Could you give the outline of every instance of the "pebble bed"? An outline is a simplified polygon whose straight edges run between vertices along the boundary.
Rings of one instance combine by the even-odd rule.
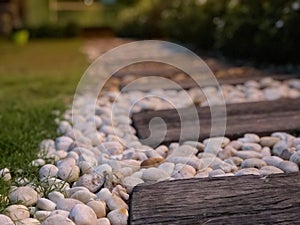
[[[160,98],[146,97],[149,93],[135,91],[123,94],[121,98],[117,98],[119,92],[106,92],[98,100],[94,118],[87,117],[87,112],[95,107],[83,95],[78,100],[77,104],[82,105],[82,110],[76,114],[72,124],[72,110],[67,110],[64,114],[64,119],[58,122],[58,127],[57,131],[60,136],[53,140],[43,140],[40,145],[40,157],[31,163],[39,168],[39,177],[40,183],[47,186],[49,192],[44,196],[39,187],[29,182],[23,177],[18,179],[19,187],[12,187],[8,199],[12,204],[4,210],[4,214],[0,214],[0,224],[11,225],[15,224],[20,225],[52,225],[56,224],[65,225],[127,225],[128,213],[128,198],[134,186],[143,183],[151,183],[166,180],[213,177],[252,175],[266,176],[270,174],[281,173],[298,172],[300,163],[300,138],[281,132],[277,132],[265,137],[261,137],[249,133],[236,140],[231,140],[225,137],[218,137],[207,139],[201,142],[187,141],[182,144],[172,143],[168,146],[161,145],[154,149],[141,143],[136,135],[133,127],[129,126],[131,122],[128,112],[130,105],[137,103],[130,109],[130,113],[148,109],[165,109],[173,106]],[[276,81],[269,78],[264,78],[258,82],[250,80],[243,85],[231,86],[227,85],[221,86],[226,103],[231,103],[268,100],[273,100],[284,97],[295,98],[300,96],[300,80]],[[163,94],[174,100],[172,103],[177,107],[186,107],[192,104],[208,105],[203,93],[196,89],[191,89],[187,91],[191,97],[189,101],[180,99],[181,91],[169,90],[152,90],[150,95]],[[211,104],[218,104],[218,98],[219,94],[216,88],[207,87]],[[1,179],[8,181],[12,179],[8,167],[0,171]],[[114,101],[118,101],[118,107],[113,110],[117,116],[110,120],[113,105]],[[217,145],[211,145],[207,147],[209,141]],[[72,128],[76,122],[76,129]]]

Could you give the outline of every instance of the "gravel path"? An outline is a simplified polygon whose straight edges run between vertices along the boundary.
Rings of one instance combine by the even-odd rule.
[[[93,109],[94,105],[86,100],[86,96],[82,95],[77,100],[82,110],[77,112],[72,124],[72,111],[68,110],[64,113],[63,120],[58,121],[58,137],[54,140],[43,140],[40,145],[40,157],[31,163],[39,168],[39,177],[40,183],[49,187],[49,193],[43,197],[39,187],[19,179],[20,187],[13,187],[8,197],[12,204],[5,210],[4,215],[0,215],[0,224],[23,224],[30,225],[37,224],[50,225],[54,224],[99,225],[127,225],[128,211],[127,202],[130,194],[135,186],[142,183],[151,183],[166,180],[210,177],[252,175],[264,176],[275,173],[298,172],[300,163],[300,138],[279,131],[266,137],[260,137],[255,134],[247,134],[236,140],[231,140],[225,137],[219,137],[207,139],[201,142],[187,141],[183,144],[173,143],[168,146],[161,145],[154,149],[141,143],[135,134],[135,130],[131,125],[130,113],[148,109],[160,109],[169,108],[170,104],[160,99],[148,97],[143,97],[150,93],[136,92],[130,92],[117,99],[119,92],[115,87],[114,92],[104,92],[98,99],[95,114],[92,118],[87,116],[87,111]],[[284,97],[295,98],[300,96],[300,80],[276,81],[269,78],[264,78],[258,82],[250,81],[242,85],[233,86],[227,85],[221,86],[226,102],[231,103],[250,101],[273,100]],[[196,89],[192,89],[187,91],[191,97],[190,102],[183,99],[180,92],[173,90],[166,91],[160,90],[152,90],[152,94],[162,93],[173,99],[177,107],[186,107],[193,104],[207,105],[207,101],[201,92]],[[11,177],[9,169],[5,168],[0,171],[3,180],[9,181]],[[211,98],[216,100],[212,104],[217,104],[219,94],[215,88],[210,88]],[[118,108],[114,109],[114,116],[111,121],[112,108],[115,101],[118,101]],[[137,101],[133,108],[128,108]]]

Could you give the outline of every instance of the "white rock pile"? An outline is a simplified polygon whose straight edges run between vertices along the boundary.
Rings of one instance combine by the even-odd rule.
[[[81,109],[74,113],[75,117],[72,124],[72,110],[67,110],[64,115],[64,120],[59,122],[58,133],[61,135],[54,140],[43,140],[40,145],[40,157],[32,162],[33,166],[39,167],[39,179],[48,191],[43,193],[40,187],[23,178],[17,178],[19,187],[11,187],[11,191],[8,197],[11,204],[0,216],[0,224],[9,225],[15,224],[40,225],[123,225],[127,224],[129,195],[137,184],[150,183],[166,180],[194,178],[253,175],[265,176],[276,173],[298,172],[300,163],[300,138],[281,132],[277,132],[265,137],[260,137],[255,134],[247,134],[236,140],[231,140],[225,137],[219,137],[207,139],[202,142],[187,141],[182,144],[172,143],[168,146],[161,145],[155,148],[143,145],[135,134],[135,130],[131,125],[130,113],[140,111],[144,109],[159,109],[168,107],[161,99],[147,98],[136,103],[131,109],[128,108],[144,94],[140,92],[131,92],[126,94],[121,98],[116,98],[118,93],[107,93],[98,99],[96,108],[88,96],[82,96],[76,100]],[[238,102],[250,100],[256,100],[275,99],[279,97],[298,97],[300,89],[300,80],[292,80],[281,83],[265,77],[261,82],[249,82],[235,87],[227,85],[222,87],[226,102]],[[169,90],[164,93],[173,96],[179,106],[183,107],[194,103],[180,101],[180,92],[173,90]],[[9,169],[5,168],[0,171],[1,178],[7,181],[12,180]],[[202,94],[193,89],[188,91],[192,97],[192,101],[198,101]],[[118,107],[113,109],[114,118],[110,118],[114,101],[118,101]],[[220,147],[216,148],[211,147],[208,143],[220,143]],[[89,111],[95,109],[95,114],[91,118]],[[212,87],[211,92],[213,97],[217,95]],[[163,92],[162,90],[153,90],[152,93]],[[50,158],[54,163],[49,163]],[[272,94],[276,90],[276,95]]]

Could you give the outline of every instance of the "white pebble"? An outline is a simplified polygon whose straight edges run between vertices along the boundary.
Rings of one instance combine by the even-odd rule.
[[[111,195],[106,201],[106,203],[108,207],[111,211],[114,210],[123,208],[128,209],[128,206],[127,205],[119,196],[115,195]]]
[[[56,204],[56,209],[61,210],[69,211],[77,204],[84,204],[80,201],[75,199],[68,198],[64,198],[66,199],[59,199]]]
[[[43,221],[41,225],[57,225],[55,224],[64,225],[76,225],[73,221],[66,217],[58,214],[53,214],[55,215],[52,215],[47,218]]]
[[[51,211],[55,210],[56,204],[53,202],[45,198],[39,198],[37,202],[37,206],[36,204],[37,208],[38,208],[42,210]]]
[[[127,177],[125,177],[123,183],[123,184],[125,187],[128,193],[131,193],[133,189],[136,185],[144,183],[145,182],[141,179],[137,177],[129,176]]]
[[[47,165],[42,166],[39,171],[39,175],[40,179],[51,177],[53,177],[57,176],[58,170],[58,169],[55,165],[49,164],[45,164]]]
[[[267,164],[264,160],[256,158],[248,158],[250,159],[246,159],[242,162],[241,167],[244,168],[256,168],[260,169],[262,167],[267,165]]]
[[[93,209],[83,204],[77,204],[72,208],[70,212],[69,217],[76,225],[96,225],[97,217]]]
[[[36,213],[35,211],[34,218],[35,218],[41,222],[45,220],[45,219],[51,215],[51,212],[49,211],[37,211]]]
[[[87,205],[88,206],[94,211],[97,217],[97,218],[101,218],[106,216],[106,203],[104,201],[98,200],[95,200],[88,202]]]
[[[266,166],[262,167],[259,171],[261,175],[268,175],[273,174],[284,173],[282,170],[276,167],[272,166]]]
[[[63,199],[64,199],[64,195],[61,193],[57,191],[53,191],[49,193],[48,196],[49,200],[50,200],[56,204],[58,200]]]
[[[165,179],[169,177],[169,175],[164,171],[160,169],[152,167],[152,168],[145,169],[143,172],[142,178],[145,182],[148,181],[157,181],[161,179]]]
[[[287,173],[294,172],[299,172],[299,168],[297,164],[293,162],[284,160],[284,161],[281,162],[278,166],[278,168],[282,170]]]
[[[112,225],[127,225],[128,216],[128,212],[127,209],[123,208],[122,209],[118,209],[114,210],[109,213],[108,213],[107,217],[109,220],[111,224]]]
[[[37,201],[38,197],[39,197],[37,192],[32,188],[28,186],[23,186],[25,187],[18,187],[9,193],[9,198],[10,202],[17,202],[19,201],[26,206],[30,206],[35,204]]]
[[[101,219],[97,219],[97,225],[111,225],[109,220],[106,218],[99,218]]]
[[[260,175],[259,170],[255,168],[246,168],[242,169],[238,171],[237,172],[235,175],[235,176],[250,175]]]
[[[0,172],[0,179],[4,179],[2,180],[7,181],[11,180],[11,176],[10,172],[8,168],[3,168],[5,169],[1,169]]]
[[[23,205],[10,205],[4,210],[4,214],[12,219],[14,222],[20,220],[31,217],[29,211],[27,207]]]

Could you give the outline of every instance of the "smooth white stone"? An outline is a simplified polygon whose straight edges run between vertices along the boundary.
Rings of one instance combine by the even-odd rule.
[[[37,208],[38,208],[42,210],[48,211],[52,211],[55,210],[56,206],[56,204],[50,200],[49,200],[45,198],[39,198],[37,202],[37,206],[36,204]]]
[[[252,133],[248,133],[246,134],[245,134],[243,138],[239,138],[238,141],[245,143],[258,143],[260,141],[260,137],[257,135]]]
[[[50,216],[55,215],[60,215],[68,218],[69,214],[69,211],[63,210],[55,210],[51,212]]]
[[[43,159],[39,159],[41,158],[34,160],[31,162],[31,165],[35,167],[39,167],[45,165],[45,160]]]
[[[201,169],[202,167],[203,169],[203,164],[201,160],[195,156],[193,155],[189,157],[182,156],[184,157],[178,156],[172,157],[168,157],[167,160],[167,161],[175,164],[179,163],[181,164],[185,164],[189,165],[193,167],[197,170]]]
[[[241,167],[244,168],[256,168],[260,169],[262,167],[266,166],[267,164],[264,160],[256,158],[248,158],[250,159],[246,159],[242,162]]]
[[[36,213],[35,211],[34,218],[35,218],[41,222],[45,220],[45,219],[51,215],[51,212],[49,211],[37,211]]]
[[[77,191],[73,194],[72,194],[70,198],[76,199],[86,204],[87,203],[90,201],[95,199],[96,197],[96,195],[88,191],[84,190],[81,190]]]
[[[70,151],[72,152],[68,152],[67,157],[67,158],[71,158],[75,160],[76,163],[76,165],[79,160],[79,156],[76,152]]]
[[[293,162],[284,160],[284,161],[281,162],[278,166],[278,168],[282,170],[287,173],[294,172],[299,172],[299,168],[297,164]]]
[[[214,170],[209,173],[209,177],[215,177],[224,176],[225,174],[226,173],[222,170],[220,169],[216,169]]]
[[[268,175],[273,174],[284,173],[282,170],[276,167],[272,166],[266,166],[262,167],[259,171],[261,175]]]
[[[80,170],[78,166],[70,166],[72,167],[66,166],[59,166],[58,169],[58,177],[65,181],[69,182],[73,182],[78,180],[80,172]]]
[[[123,183],[123,184],[125,187],[128,193],[131,193],[133,189],[136,185],[144,183],[144,182],[141,178],[130,176],[126,177],[125,176]]]
[[[15,222],[15,221],[25,219],[30,217],[30,213],[28,208],[26,206],[22,205],[10,205],[4,210],[4,214],[9,217]]]
[[[69,198],[75,193],[79,191],[84,191],[88,192],[90,191],[86,188],[82,186],[76,187],[77,186],[73,187],[66,191],[66,197],[70,197]]]
[[[105,202],[108,201],[106,200],[112,196],[112,194],[108,188],[103,188],[95,195],[97,195],[97,199],[101,200]]]
[[[60,210],[69,211],[77,204],[84,204],[80,201],[75,199],[68,198],[64,198],[66,199],[59,199],[56,204],[56,209]]]
[[[106,216],[106,203],[104,201],[98,200],[95,200],[88,202],[87,205],[88,206],[94,211],[97,217],[97,218],[101,218]]]
[[[49,200],[50,200],[56,204],[58,200],[63,199],[64,199],[64,195],[61,193],[57,191],[53,191],[49,193],[48,196]]]
[[[176,179],[182,179],[191,178],[195,176],[196,172],[196,171],[192,166],[183,164],[176,164],[174,170],[172,174],[172,177]]]
[[[270,166],[273,166],[278,167],[279,165],[279,164],[284,160],[277,156],[265,156],[264,158],[263,156],[263,160]]]
[[[55,150],[55,144],[54,140],[50,139],[46,139],[42,141],[39,146],[41,152],[43,152],[47,154],[54,151],[52,150]]]
[[[41,224],[40,221],[34,218],[25,218],[27,219],[23,219],[15,222],[16,225],[39,225]]]
[[[7,181],[11,180],[11,176],[10,172],[8,168],[3,168],[5,169],[1,169],[0,172],[0,179],[4,179],[2,180]]]
[[[57,129],[57,133],[59,134],[63,134],[67,133],[67,132],[72,130],[72,127],[68,121],[60,121],[59,125]]]
[[[167,155],[169,150],[167,146],[163,145],[162,145],[158,147],[154,150],[159,154],[161,154],[159,155],[165,158]]]
[[[10,202],[17,202],[19,201],[26,206],[30,206],[35,204],[37,201],[39,196],[37,192],[32,188],[28,186],[23,186],[25,187],[18,187],[9,193],[9,198]]]
[[[99,218],[101,219],[97,219],[97,225],[111,225],[109,219],[105,218]]]
[[[243,159],[254,158],[262,158],[262,154],[258,152],[249,150],[250,151],[236,151],[234,154],[239,157]]]
[[[58,214],[55,214],[45,219],[41,225],[57,225],[55,224],[64,225],[76,225],[73,221],[66,217]]]
[[[127,209],[123,208],[121,209],[117,209],[112,211],[108,213],[107,217],[109,220],[111,224],[112,225],[127,225],[128,216],[128,212]]]
[[[242,169],[238,171],[237,172],[235,175],[235,176],[250,175],[260,175],[259,170],[255,168],[246,168]]]
[[[267,137],[262,137],[260,140],[260,144],[261,146],[272,147],[279,141],[280,141],[280,139],[276,137],[266,136]]]
[[[215,162],[217,163],[212,163],[210,167],[214,170],[220,169],[222,170],[226,173],[233,172],[231,171],[236,171],[238,168],[234,165],[224,162]]]
[[[56,150],[63,150],[67,151],[68,150],[70,145],[73,143],[73,139],[72,139],[69,137],[65,136],[61,136],[61,137],[56,138],[55,142],[55,146]]]
[[[244,143],[241,148],[243,150],[248,151],[252,151],[261,152],[262,148],[259,144],[255,143]]]
[[[58,170],[58,169],[55,165],[49,164],[45,164],[47,165],[42,166],[39,171],[39,175],[40,179],[51,177],[53,177],[57,176]]]
[[[93,163],[86,161],[82,161],[78,163],[78,165],[81,170],[83,174],[90,174],[92,172],[94,164],[93,166]]]
[[[11,219],[7,216],[2,214],[0,214],[0,224],[3,225],[15,225]]]
[[[76,225],[96,225],[97,217],[93,209],[85,205],[81,204],[77,204],[72,208],[70,212],[69,217]]]
[[[142,175],[142,179],[145,181],[156,181],[160,179],[165,179],[169,177],[169,175],[164,171],[160,169],[152,167],[153,168],[149,168],[144,170]]]
[[[295,163],[299,166],[300,166],[300,151],[295,151],[297,152],[294,152],[291,156],[289,160]]]
[[[268,147],[263,147],[261,152],[262,156],[262,157],[271,156],[271,149]]]
[[[235,149],[237,150],[241,148],[243,144],[243,142],[235,140],[232,141],[226,145],[226,147],[230,146]]]
[[[163,170],[168,174],[169,174],[170,177],[173,172],[175,167],[175,164],[170,162],[164,162],[158,166],[158,168]]]
[[[126,190],[127,189],[122,186],[118,184],[119,185],[117,185],[113,188],[112,193],[113,195],[117,195],[123,199],[123,200],[127,201],[129,198],[129,196]]]
[[[116,195],[112,194],[106,201],[106,203],[108,207],[111,211],[114,210],[124,208],[128,209],[128,205],[125,203],[123,199]]]
[[[50,155],[50,158],[54,158],[55,161],[57,161],[61,159],[66,158],[67,154],[68,153],[64,150],[58,150],[56,151]]]

